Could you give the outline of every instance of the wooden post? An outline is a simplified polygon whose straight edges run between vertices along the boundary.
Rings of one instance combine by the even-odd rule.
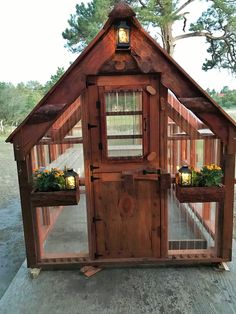
[[[214,150],[213,152],[214,145],[213,140],[209,139],[205,139],[204,142],[204,165],[205,165],[209,164],[213,162],[214,154]],[[211,214],[211,204],[209,203],[204,203],[202,204],[203,208],[203,219],[206,220],[210,220]]]
[[[30,157],[28,154],[24,160],[17,160],[17,165],[19,185],[21,202],[23,224],[24,230],[25,246],[26,250],[27,262],[28,267],[35,267],[37,263],[36,235],[35,234],[35,216],[33,210],[31,206],[30,196],[31,190],[31,185],[29,181],[29,177],[32,173],[31,168],[31,162]]]
[[[233,216],[234,194],[234,187],[235,165],[235,154],[230,154],[226,153],[223,157],[224,169],[224,183],[226,187],[224,207],[223,216],[223,228],[222,251],[222,257],[227,260],[231,260],[232,258],[232,245],[233,223]]]
[[[90,86],[86,91],[81,97],[82,105],[82,127],[83,141],[84,163],[85,182],[86,190],[86,196],[87,218],[88,237],[89,251],[89,257],[93,260],[95,255],[96,249],[96,245],[95,232],[96,234],[95,225],[93,222],[94,213],[93,196],[91,184],[91,172],[90,167],[92,158],[91,153],[92,148],[91,147],[91,143],[90,136],[88,128],[88,123],[90,122],[89,115],[89,106],[96,106],[96,102],[98,98],[97,86]]]
[[[49,144],[49,149],[50,163],[54,161],[57,157],[56,146],[55,144],[51,144],[50,146]]]
[[[168,94],[168,89],[166,88],[161,84],[160,85],[160,97],[161,101],[160,108],[160,130],[159,134],[160,138],[160,167],[162,171],[166,171],[167,169],[167,137],[168,117],[167,113],[165,109],[165,101],[167,100]],[[167,190],[161,190],[160,194],[161,210],[161,257],[166,257],[168,254],[168,213],[167,194]]]
[[[172,142],[172,146],[173,154],[172,152],[173,158],[172,163],[173,165],[172,172],[174,175],[177,171],[177,166],[181,165],[179,164],[178,155],[178,141],[174,140],[170,141]],[[173,129],[172,133],[175,134],[177,132],[178,128],[179,127],[175,124],[173,125]]]

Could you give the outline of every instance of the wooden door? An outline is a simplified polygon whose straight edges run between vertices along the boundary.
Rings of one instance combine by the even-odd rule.
[[[88,88],[87,99],[88,139],[90,146],[89,152],[85,157],[89,160],[87,164],[89,168],[87,172],[90,177],[90,187],[89,202],[93,212],[91,222],[94,226],[95,239],[94,243],[95,257],[101,258],[161,257],[161,206],[159,170],[160,166],[159,123],[159,107],[158,78],[146,76],[120,76],[118,77],[100,77],[92,78],[95,84]]]
[[[157,181],[138,179],[134,178],[133,188],[130,183],[125,182],[123,173],[110,173],[108,174],[100,174],[101,178],[94,183],[94,192],[96,228],[96,234],[97,254],[103,258],[112,257],[160,257],[160,200],[157,189]]]

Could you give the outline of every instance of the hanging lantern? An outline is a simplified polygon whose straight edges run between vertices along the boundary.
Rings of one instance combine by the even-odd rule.
[[[178,183],[182,186],[191,186],[192,184],[192,172],[187,165],[183,165],[178,171],[179,171],[179,178]]]
[[[117,26],[117,48],[124,49],[125,49],[129,48],[130,44],[130,27],[127,23],[126,21],[120,21],[118,25]]]
[[[76,186],[78,174],[71,168],[68,168],[65,173],[65,183],[66,189],[70,190],[75,189],[76,189]]]

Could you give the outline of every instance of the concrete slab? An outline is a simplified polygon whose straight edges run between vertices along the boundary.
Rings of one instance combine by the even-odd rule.
[[[87,280],[79,271],[42,271],[37,279],[31,279],[25,263],[21,267],[8,289],[0,301],[0,314],[19,314],[68,313],[72,314],[77,313],[87,314],[94,313],[132,313],[136,314],[147,313],[173,313],[177,314],[206,313],[236,313],[236,256],[230,265],[230,272],[222,271],[216,268],[207,266],[189,267],[177,267],[105,269]]]

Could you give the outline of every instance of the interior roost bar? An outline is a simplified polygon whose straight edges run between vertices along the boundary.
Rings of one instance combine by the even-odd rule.
[[[232,260],[233,205],[235,176],[236,124],[223,110],[156,42],[141,26],[131,8],[122,2],[115,6],[102,29],[56,84],[9,137],[7,141],[13,143],[18,172],[26,250],[28,267],[51,268],[79,267],[83,265],[115,265],[203,263],[216,263]],[[35,174],[42,175],[34,169],[42,169],[46,173],[58,168],[58,178],[63,169],[73,169],[78,175],[75,188],[70,190],[42,191],[35,189],[34,182]],[[200,169],[206,166],[222,170],[222,182],[216,186],[181,186],[176,175],[184,162],[190,169]]]

